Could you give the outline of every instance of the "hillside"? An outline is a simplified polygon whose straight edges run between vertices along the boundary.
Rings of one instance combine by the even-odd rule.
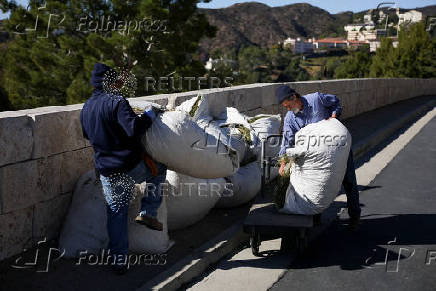
[[[271,7],[267,5],[255,2],[248,2],[233,5],[229,7],[220,9],[200,9],[200,12],[206,14],[210,23],[218,27],[217,36],[212,39],[203,39],[200,45],[202,51],[210,51],[211,48],[238,48],[245,45],[258,45],[262,47],[269,47],[289,37],[305,37],[346,36],[343,27],[345,24],[352,23],[355,18],[363,15],[365,11],[354,13],[349,11],[336,14],[332,14],[322,9],[306,3],[301,3],[277,7]],[[435,15],[436,5],[416,9],[426,15]]]

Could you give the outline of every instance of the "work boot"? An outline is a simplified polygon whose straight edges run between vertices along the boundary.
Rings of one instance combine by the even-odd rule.
[[[348,229],[353,232],[357,231],[359,229],[360,221],[360,216],[352,216],[354,217],[350,217],[349,220]]]
[[[145,215],[138,215],[135,220],[135,222],[140,223],[138,224],[144,225],[149,228],[153,230],[161,231],[163,230],[163,226],[161,222],[159,222],[156,218]]]

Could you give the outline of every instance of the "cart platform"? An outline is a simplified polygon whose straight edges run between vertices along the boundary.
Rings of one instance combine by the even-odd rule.
[[[277,162],[271,157],[266,157],[265,152],[266,143],[271,138],[282,136],[278,134],[274,134],[262,139],[261,160],[261,191],[256,197],[244,222],[243,227],[243,231],[250,234],[250,244],[252,251],[255,256],[260,256],[259,249],[262,239],[266,240],[276,238],[282,238],[281,246],[281,250],[296,249],[299,253],[303,252],[307,245],[308,240],[307,235],[308,229],[314,227],[314,215],[306,215],[284,214],[278,212],[278,208],[274,202],[272,190],[267,191],[265,186],[270,179],[270,170]],[[315,220],[320,221],[320,213]]]
[[[258,195],[252,205],[243,225],[243,230],[250,235],[250,244],[252,251],[255,256],[260,256],[259,249],[262,240],[265,240],[277,238],[282,238],[281,249],[282,251],[291,249],[295,249],[301,254],[307,246],[307,233],[309,229],[314,227],[314,215],[308,215],[284,214],[278,212],[278,208],[272,200],[271,195]]]

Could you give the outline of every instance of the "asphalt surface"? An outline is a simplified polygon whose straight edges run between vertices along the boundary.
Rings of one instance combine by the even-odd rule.
[[[433,118],[372,182],[366,191],[361,192],[362,218],[360,230],[351,234],[346,228],[347,214],[342,215],[337,223],[333,223],[321,236],[312,243],[307,252],[294,262],[282,278],[274,284],[270,290],[436,290],[436,147],[435,143],[436,129],[436,118]]]

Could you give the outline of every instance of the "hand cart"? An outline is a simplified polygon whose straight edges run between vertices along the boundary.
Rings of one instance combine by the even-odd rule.
[[[261,192],[256,197],[244,222],[243,228],[246,233],[250,234],[250,244],[253,255],[260,256],[259,250],[262,240],[282,238],[281,249],[283,251],[291,249],[296,249],[300,254],[307,246],[307,242],[308,230],[314,226],[314,215],[305,215],[283,214],[278,212],[278,208],[275,203],[273,197],[273,193],[266,193],[265,188],[266,183],[270,180],[270,174],[271,166],[274,166],[272,157],[266,157],[265,152],[266,143],[272,138],[277,138],[282,136],[275,134],[262,139],[261,158],[261,169],[262,173],[261,178]]]

